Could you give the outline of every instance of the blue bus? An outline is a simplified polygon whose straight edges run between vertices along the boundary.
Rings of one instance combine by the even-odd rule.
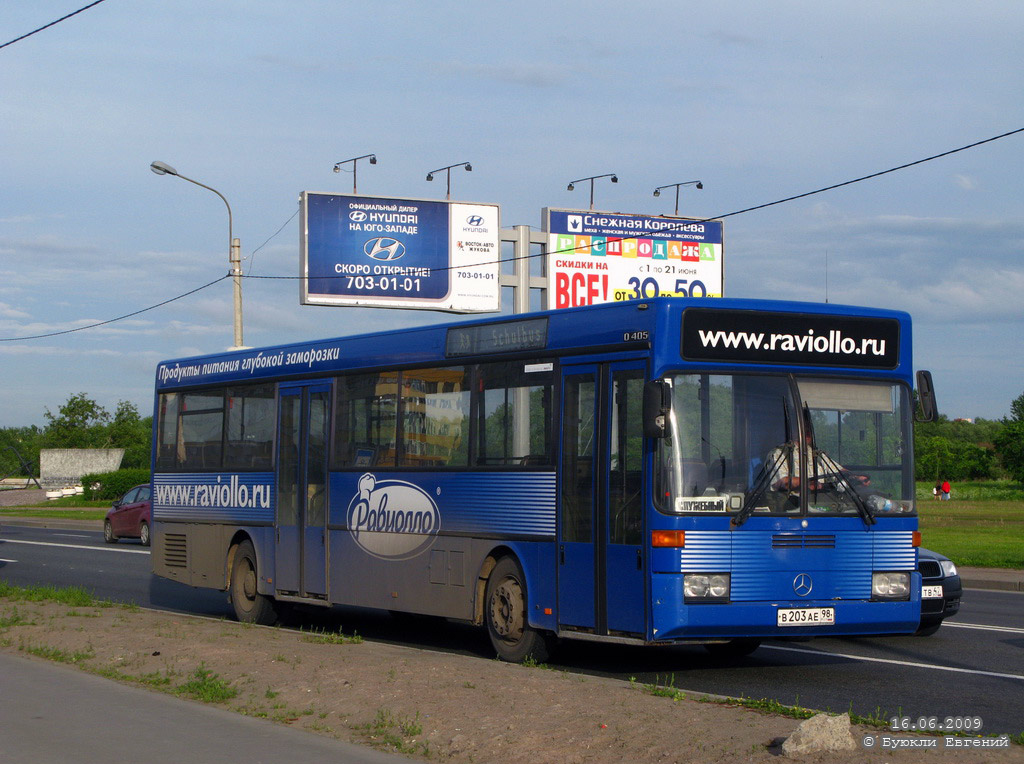
[[[226,590],[238,620],[270,624],[288,604],[360,606],[459,619],[486,627],[499,658],[543,660],[559,638],[643,645],[702,643],[716,653],[744,654],[765,638],[912,633],[919,624],[921,583],[916,568],[918,538],[913,482],[911,321],[903,312],[775,301],[656,298],[400,330],[166,361],[157,368],[153,443],[152,572],[189,585]],[[918,373],[918,393],[926,419],[936,414],[929,375]]]

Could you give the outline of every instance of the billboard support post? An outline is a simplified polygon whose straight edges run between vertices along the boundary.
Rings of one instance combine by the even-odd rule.
[[[499,286],[513,288],[512,314],[531,313],[531,289],[538,289],[541,296],[540,310],[548,309],[547,288],[547,252],[540,253],[542,267],[540,276],[531,276],[531,247],[535,244],[546,249],[547,236],[543,231],[534,232],[529,225],[517,225],[512,228],[501,230],[501,242],[513,242],[513,273],[499,275]]]

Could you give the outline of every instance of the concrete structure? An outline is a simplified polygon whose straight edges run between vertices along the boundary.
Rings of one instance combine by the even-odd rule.
[[[125,452],[123,448],[114,449],[41,449],[40,454],[40,482],[46,490],[79,484],[83,475],[89,474],[115,471],[119,469]]]

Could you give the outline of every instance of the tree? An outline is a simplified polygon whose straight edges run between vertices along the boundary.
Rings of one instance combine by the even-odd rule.
[[[27,465],[33,476],[38,475],[38,461],[41,444],[42,431],[36,425],[26,427],[10,427],[0,429],[0,478],[15,476],[29,476],[24,465]]]
[[[1024,393],[1023,393],[1011,402],[1011,412],[1009,421],[1014,422],[1024,422]]]
[[[138,468],[149,467],[150,461],[152,417],[142,418],[134,404],[126,401],[119,401],[112,420],[107,428],[109,446],[115,448],[125,448],[125,453],[122,463],[122,468]]]
[[[107,426],[110,421],[110,415],[102,406],[81,392],[70,397],[59,409],[55,416],[48,408],[44,415],[47,422],[43,436],[43,446],[49,448],[107,448],[108,441]]]
[[[1009,422],[997,437],[995,441],[1003,466],[1015,481],[1024,483],[1024,420]]]

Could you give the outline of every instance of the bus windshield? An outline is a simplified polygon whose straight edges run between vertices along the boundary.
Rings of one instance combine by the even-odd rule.
[[[731,513],[735,525],[752,515],[859,515],[870,525],[879,516],[914,513],[914,494],[909,393],[905,385],[887,382],[859,381],[790,375],[714,374],[678,374],[667,377],[673,395],[667,437],[660,444],[656,472],[658,508],[668,514]]]

